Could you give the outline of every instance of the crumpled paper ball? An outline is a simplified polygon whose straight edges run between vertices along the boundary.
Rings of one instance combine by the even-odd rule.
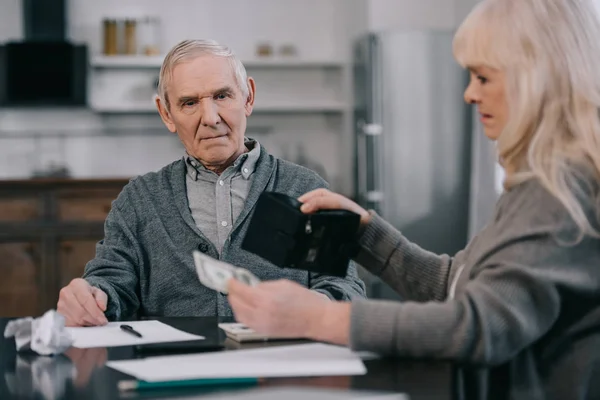
[[[69,333],[65,330],[65,320],[63,316],[54,310],[48,310],[42,317],[36,318],[28,317],[14,320],[9,322],[6,327],[4,333],[5,338],[15,337],[17,351],[22,351],[31,350],[41,355],[61,354],[72,345],[73,340]]]

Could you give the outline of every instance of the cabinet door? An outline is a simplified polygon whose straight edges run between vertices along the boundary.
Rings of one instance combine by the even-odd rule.
[[[76,239],[72,240],[62,240],[59,244],[59,258],[58,262],[59,274],[59,283],[61,288],[67,285],[72,279],[81,277],[83,274],[85,266],[89,261],[95,257],[95,249],[96,243],[101,239],[87,239],[85,240]]]
[[[32,197],[0,197],[0,221],[5,222],[17,222],[34,220],[39,219],[42,215],[40,202],[38,198]]]
[[[57,217],[59,221],[98,222],[103,223],[112,206],[112,201],[119,195],[119,190],[112,188],[110,189],[96,189],[78,190],[74,189],[68,190],[57,191],[58,203]]]
[[[43,283],[40,274],[42,270],[41,261],[41,242],[15,242],[13,243],[0,243],[0,284],[0,316],[7,317],[37,316],[40,312],[40,302],[47,290],[42,287]]]

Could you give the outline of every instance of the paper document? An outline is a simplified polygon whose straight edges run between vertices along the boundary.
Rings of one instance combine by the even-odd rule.
[[[107,366],[130,375],[138,379],[152,382],[191,379],[238,377],[293,377],[308,376],[361,375],[366,374],[366,369],[360,357],[347,348],[319,343],[305,344],[254,349],[229,351],[216,353],[155,357],[134,360],[112,361],[106,363]]]
[[[68,327],[66,329],[74,340],[72,347],[83,348],[123,346],[142,344],[197,340],[201,340],[205,337],[187,333],[155,320],[148,321],[129,321],[111,322],[104,326],[92,327]],[[141,338],[124,331],[119,327],[123,324],[128,325],[141,334]]]

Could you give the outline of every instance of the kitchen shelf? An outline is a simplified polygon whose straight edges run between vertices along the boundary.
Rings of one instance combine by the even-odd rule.
[[[90,63],[92,67],[101,68],[160,68],[164,58],[164,56],[126,56],[117,55],[113,56],[95,56],[91,58]]]
[[[349,109],[347,104],[336,102],[328,102],[304,104],[279,102],[280,103],[264,104],[256,105],[253,112],[260,113],[342,113]],[[91,105],[92,110],[99,113],[144,113],[157,112],[154,104],[148,105],[128,105],[124,106],[106,105]]]
[[[321,60],[299,59],[291,58],[269,58],[261,59],[241,60],[246,68],[340,68],[344,68],[344,61],[334,60]],[[91,66],[95,68],[122,68],[131,69],[146,68],[159,69],[165,56],[130,56],[116,55],[114,56],[96,56],[90,59]]]
[[[298,113],[307,112],[345,112],[349,105],[339,102],[318,102],[301,104],[303,103],[294,103],[276,102],[278,103],[264,104],[255,104],[254,111],[259,112],[300,112]]]

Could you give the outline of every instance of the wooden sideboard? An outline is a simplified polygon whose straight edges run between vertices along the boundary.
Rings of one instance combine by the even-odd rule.
[[[33,179],[18,181],[0,181],[0,316],[36,316],[56,306],[59,290],[72,279],[82,275],[86,263],[94,257],[96,243],[103,238],[105,218],[110,210],[112,203],[129,179],[80,180],[76,179]]]

